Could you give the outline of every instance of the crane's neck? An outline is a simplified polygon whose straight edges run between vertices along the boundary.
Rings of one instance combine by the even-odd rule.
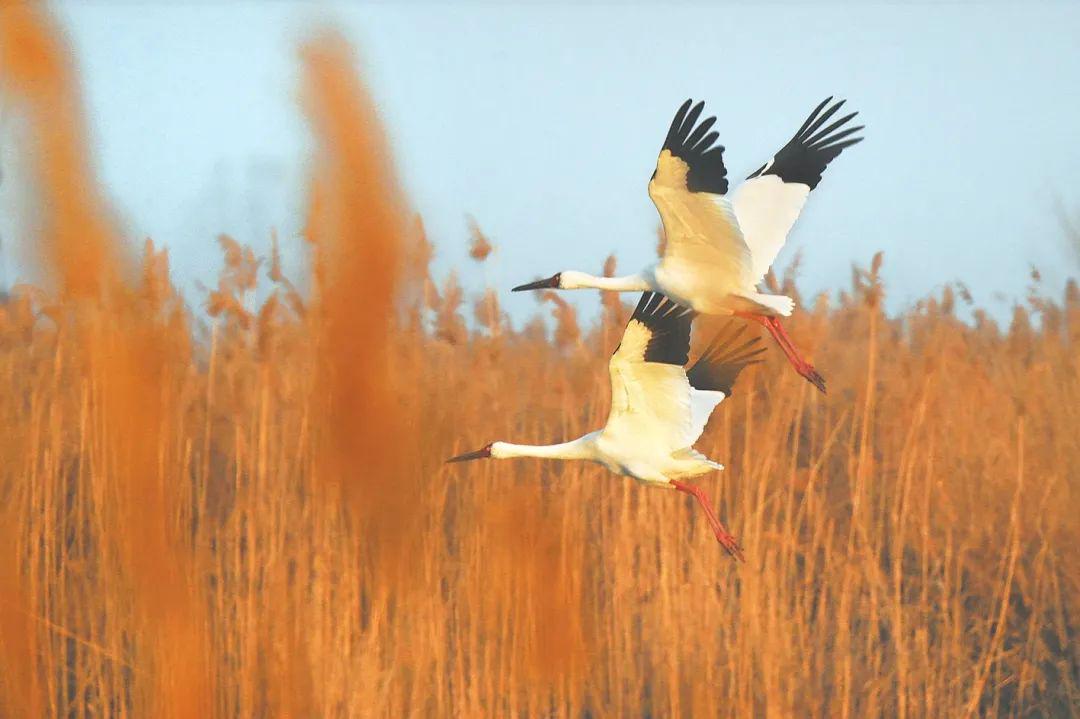
[[[650,281],[641,273],[617,277],[605,277],[576,272],[572,273],[564,272],[562,276],[562,289],[571,289],[592,288],[611,291],[623,292],[648,291],[652,289]]]
[[[594,459],[595,454],[591,434],[568,442],[548,445],[532,445],[516,444],[505,442],[496,442],[492,444],[491,457],[496,458],[530,457],[569,460],[575,459],[584,460]]]

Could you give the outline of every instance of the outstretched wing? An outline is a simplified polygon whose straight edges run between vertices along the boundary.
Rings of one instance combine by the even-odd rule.
[[[861,141],[863,137],[850,137],[864,126],[844,127],[857,113],[850,113],[822,128],[844,104],[843,99],[826,108],[833,98],[829,97],[816,107],[791,140],[735,190],[732,199],[734,212],[750,251],[752,283],[757,284],[763,278],[785,242],[790,229],[799,216],[809,194],[818,184],[827,165],[846,148]]]
[[[725,196],[728,190],[727,170],[723,161],[724,146],[714,145],[719,133],[710,130],[717,118],[710,117],[697,124],[705,103],[701,102],[691,108],[692,100],[687,100],[676,113],[658,158],[656,169],[649,184],[649,194],[657,208],[664,226],[666,241],[663,264],[674,269],[689,272],[707,273],[715,283],[718,275],[739,286],[750,275],[751,257],[730,202]]]
[[[684,368],[688,359],[691,324],[694,312],[673,302],[662,294],[648,292],[643,294],[625,329],[621,342],[609,362],[612,391],[611,410],[603,432],[639,443],[652,442],[669,452],[684,445],[678,444],[690,428],[690,387]]]
[[[691,388],[691,425],[686,446],[692,445],[701,436],[711,414],[721,401],[732,394],[734,383],[740,372],[748,365],[759,363],[765,350],[759,337],[747,333],[745,324],[730,322],[719,331],[712,342],[686,374]]]

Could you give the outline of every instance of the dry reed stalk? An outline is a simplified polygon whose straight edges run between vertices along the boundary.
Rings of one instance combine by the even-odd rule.
[[[115,695],[117,666],[90,669],[108,675],[108,690],[83,694],[79,686],[87,677],[61,674],[50,688],[51,710],[65,703],[123,712],[130,707],[161,716],[188,716],[209,710],[213,688],[205,665],[204,622],[189,585],[190,558],[174,534],[182,513],[165,475],[176,459],[160,433],[175,405],[164,373],[172,348],[183,362],[187,329],[163,304],[163,288],[146,286],[139,292],[87,162],[74,77],[62,38],[40,7],[22,5],[4,9],[2,75],[4,91],[28,117],[41,211],[40,263],[56,278],[61,304],[48,311],[60,337],[53,362],[54,397],[48,408],[50,449],[46,450],[44,493],[30,504],[51,520],[41,528],[43,540],[51,544],[54,532],[62,540],[43,570],[24,584],[23,609],[38,616],[44,624],[65,628],[66,638],[54,633],[44,652],[46,665],[64,668],[71,656],[100,644],[92,638],[102,622],[115,625],[129,638],[126,648],[114,647],[91,661],[109,661],[119,655],[150,670],[134,674],[124,700]],[[80,480],[89,470],[95,474],[94,499],[104,503],[105,522],[124,529],[113,533],[87,523],[69,528],[68,519],[90,500]],[[62,417],[74,408],[62,404],[69,384],[92,406],[83,405],[75,439],[81,451],[65,459]],[[112,582],[124,588],[94,614],[80,602],[100,587],[99,582]],[[84,640],[73,649],[74,636]],[[179,332],[179,344],[170,341]]]
[[[469,255],[473,260],[481,263],[485,261],[494,249],[490,240],[480,227],[475,218],[470,215],[467,218],[470,236]]]

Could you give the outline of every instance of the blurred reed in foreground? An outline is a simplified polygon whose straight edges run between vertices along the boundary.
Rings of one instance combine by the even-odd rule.
[[[18,287],[0,311],[0,710],[6,716],[876,716],[1075,715],[1080,701],[1080,474],[1080,291],[1049,297],[1039,284],[1004,332],[977,310],[974,326],[958,321],[952,287],[893,319],[883,314],[879,256],[834,303],[804,301],[791,330],[830,380],[830,396],[820,397],[778,358],[746,374],[705,435],[703,448],[729,468],[702,481],[747,549],[748,564],[731,563],[686,498],[638,487],[596,468],[523,461],[445,467],[444,457],[497,438],[549,443],[601,425],[608,408],[606,362],[628,313],[617,297],[605,296],[597,324],[589,327],[553,294],[554,339],[536,322],[515,331],[493,292],[476,298],[471,322],[465,296],[453,276],[439,288],[427,272],[432,246],[397,189],[370,101],[355,78],[347,46],[323,36],[303,50],[305,105],[318,139],[307,231],[313,259],[310,296],[299,294],[274,255],[263,259],[224,236],[225,271],[206,301],[210,324],[199,323],[169,283],[168,256],[148,243],[141,258],[128,257],[87,169],[69,60],[45,17],[28,9],[8,12],[0,29],[0,84],[31,118],[43,217],[40,259],[57,291]],[[472,258],[483,263],[493,242],[474,226]]]

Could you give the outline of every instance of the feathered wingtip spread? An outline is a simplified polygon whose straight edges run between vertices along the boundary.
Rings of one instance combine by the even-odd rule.
[[[690,320],[696,313],[691,309],[678,303],[660,292],[646,291],[641,296],[631,316],[630,320],[636,320],[653,330],[659,330],[664,328],[666,323],[676,322],[683,319]]]
[[[729,322],[717,334],[713,340],[687,373],[688,380],[694,389],[724,392],[724,396],[730,396],[737,377],[745,367],[762,362],[765,349],[759,337],[748,333],[745,325]]]
[[[821,127],[847,102],[841,99],[825,109],[833,99],[831,95],[820,103],[804,122],[791,140],[776,154],[771,162],[764,165],[747,178],[751,179],[764,174],[778,175],[784,183],[802,183],[814,189],[821,180],[821,176],[828,164],[846,148],[863,141],[864,137],[849,137],[866,127],[862,125],[844,128],[844,125],[857,116],[858,112],[847,114],[826,127]]]
[[[692,99],[687,99],[677,112],[669,129],[662,148],[684,161],[688,167],[686,183],[689,192],[704,192],[723,195],[728,191],[727,171],[723,161],[724,145],[713,146],[719,133],[709,131],[716,121],[716,116],[710,116],[694,127],[704,108],[703,100],[694,105]]]
[[[688,361],[691,327],[692,321],[696,313],[692,310],[675,302],[661,293],[644,292],[628,323],[638,322],[649,332],[649,338],[645,346],[642,361],[684,366]]]

